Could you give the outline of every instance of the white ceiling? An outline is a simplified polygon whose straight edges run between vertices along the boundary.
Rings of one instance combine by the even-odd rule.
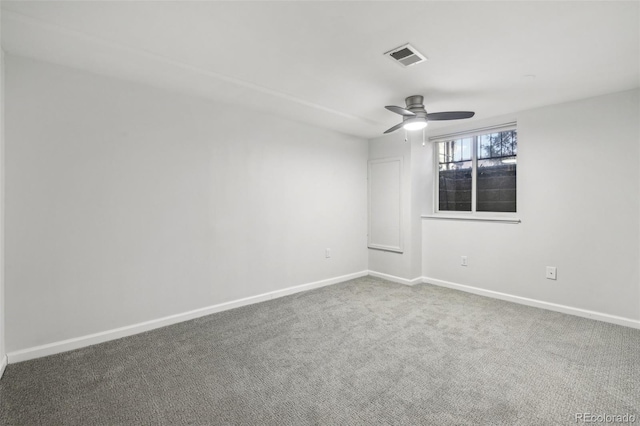
[[[290,2],[86,1],[2,1],[2,45],[5,52],[34,58],[245,106],[249,112],[256,109],[363,137],[374,137],[401,120],[398,116],[382,108],[386,105],[403,105],[405,96],[422,93],[428,111],[476,110],[476,120],[530,108],[640,87],[640,3],[615,1],[423,2],[380,1],[372,2]],[[404,69],[382,53],[409,42],[429,58],[427,62]]]

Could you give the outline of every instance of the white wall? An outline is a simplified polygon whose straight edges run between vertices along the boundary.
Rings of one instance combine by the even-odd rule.
[[[639,279],[640,239],[640,168],[639,91],[635,90],[522,112],[514,115],[518,122],[519,149],[518,158],[518,214],[522,224],[448,221],[424,219],[422,228],[423,260],[422,266],[425,277],[597,312],[636,320],[640,319],[640,283]],[[554,281],[545,279],[545,266],[557,266],[558,280]],[[468,255],[469,267],[460,267],[461,255]],[[453,128],[442,129],[441,134],[463,129],[464,124]],[[427,197],[433,197],[433,185],[429,186]],[[433,171],[431,162],[424,166]]]
[[[251,111],[8,55],[6,59],[6,244],[7,352],[15,351],[315,281],[367,270],[366,211],[367,141]],[[325,259],[325,248],[332,248],[332,258]]]
[[[427,200],[424,196],[428,182],[425,176],[426,171],[424,167],[431,155],[431,151],[426,147],[422,146],[421,132],[412,133],[408,142],[404,141],[404,132],[400,131],[369,141],[369,159],[374,160],[395,157],[403,158],[402,193],[402,229],[404,244],[404,253],[399,253],[374,249],[369,249],[369,267],[371,271],[410,281],[421,277],[421,248],[420,217],[425,209]]]
[[[4,173],[5,169],[4,160],[4,128],[5,130],[4,121],[4,52],[1,48],[2,44],[0,34],[0,377],[2,376],[3,370],[3,366],[5,362],[5,324],[4,281],[4,187]]]

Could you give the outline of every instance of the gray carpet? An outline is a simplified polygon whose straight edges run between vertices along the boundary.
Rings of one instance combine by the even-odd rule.
[[[369,277],[225,312],[87,348],[8,366],[0,385],[0,424],[23,425],[163,424],[306,425],[366,425],[575,424],[575,413],[634,415],[640,424],[640,330],[594,321],[426,285],[409,287]]]

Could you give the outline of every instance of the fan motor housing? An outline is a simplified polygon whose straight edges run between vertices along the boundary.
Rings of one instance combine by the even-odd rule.
[[[419,95],[414,95],[406,98],[405,100],[407,108],[411,110],[411,108],[419,108],[424,109],[423,100],[423,96]]]
[[[414,119],[417,117],[426,119],[427,113],[424,107],[423,100],[423,96],[419,95],[414,95],[406,98],[405,101],[407,109],[416,114],[415,116],[411,117],[407,116],[403,117],[403,122],[409,119]]]

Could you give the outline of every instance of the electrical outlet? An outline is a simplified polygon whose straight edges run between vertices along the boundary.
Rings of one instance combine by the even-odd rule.
[[[325,251],[325,257],[327,258],[331,258],[331,250],[330,248],[326,248]]]
[[[546,268],[546,278],[552,280],[556,280],[557,278],[557,269],[556,267],[548,266]]]
[[[468,266],[468,261],[467,256],[461,256],[461,266]]]

